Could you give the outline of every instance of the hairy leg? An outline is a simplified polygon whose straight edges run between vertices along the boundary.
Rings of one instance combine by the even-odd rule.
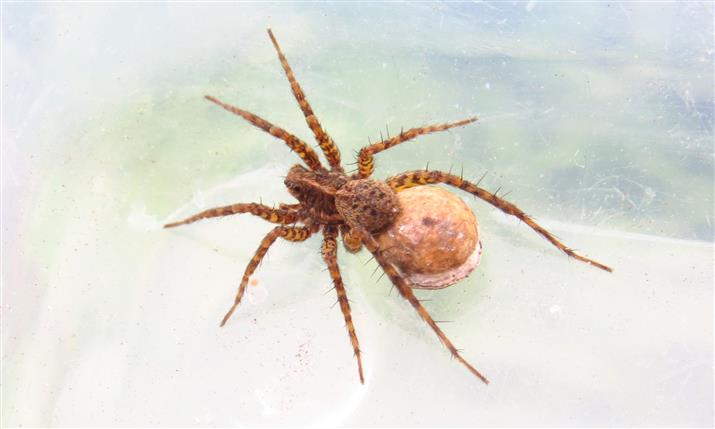
[[[328,226],[323,229],[324,239],[322,250],[322,255],[325,262],[328,267],[337,295],[341,310],[343,314],[354,352],[357,361],[360,380],[364,385],[364,381],[361,357],[361,351],[351,315],[351,310],[339,269],[337,262],[337,240],[338,232],[336,228]]]
[[[231,105],[225,103],[212,96],[206,95],[206,99],[222,107],[228,111],[242,117],[253,125],[261,129],[275,137],[284,141],[290,149],[297,153],[311,170],[319,170],[323,169],[319,159],[315,151],[304,142],[294,135],[279,127],[252,113]]]
[[[223,318],[220,325],[223,327],[231,316],[240,302],[243,296],[250,277],[254,272],[272,244],[280,237],[289,241],[297,242],[306,240],[311,234],[310,229],[303,227],[295,227],[277,226],[264,237],[255,253],[246,268],[240,284],[239,289],[232,306]]]
[[[297,81],[293,72],[276,39],[271,30],[267,29],[269,36],[277,52],[279,59],[290,84],[293,93],[305,117],[307,123],[311,129],[319,145],[326,157],[332,169],[342,171],[342,168],[340,164],[341,160],[339,149],[330,136],[324,131],[305,96],[304,92]]]
[[[356,229],[352,229],[348,226],[343,224],[340,228],[343,244],[346,250],[352,253],[358,252],[362,247],[362,240],[360,234]]]
[[[522,221],[556,247],[569,256],[603,270],[612,272],[612,268],[593,260],[577,254],[570,248],[566,246],[515,205],[458,176],[440,171],[419,170],[406,172],[392,177],[387,180],[388,185],[397,191],[415,186],[429,184],[444,183],[456,187],[472,194],[498,208],[505,213],[516,217]]]
[[[355,178],[365,178],[370,176],[374,170],[374,162],[373,155],[388,149],[406,141],[413,139],[420,135],[443,131],[452,128],[469,124],[476,121],[478,117],[473,117],[461,121],[415,128],[410,129],[406,131],[401,131],[399,135],[370,145],[362,148],[359,152],[357,161],[358,167],[358,171],[352,176]]]
[[[270,222],[284,225],[294,223],[298,220],[298,215],[296,210],[286,209],[281,208],[277,209],[260,204],[254,203],[239,203],[227,206],[213,208],[206,210],[180,221],[171,223],[164,225],[164,228],[170,228],[195,222],[202,219],[225,216],[243,213],[249,213],[262,218]]]
[[[296,210],[300,208],[301,208],[302,204],[300,203],[294,203],[288,204],[284,203],[280,203],[279,206],[280,209],[287,210]]]
[[[447,337],[413,293],[411,286],[408,280],[399,272],[395,266],[386,259],[375,239],[368,233],[364,231],[362,233],[364,244],[373,255],[384,271],[391,280],[403,298],[407,300],[438,337],[445,347],[449,350],[453,357],[461,363],[473,374],[486,384],[489,383],[488,379],[483,375],[473,366],[463,358],[457,349]]]

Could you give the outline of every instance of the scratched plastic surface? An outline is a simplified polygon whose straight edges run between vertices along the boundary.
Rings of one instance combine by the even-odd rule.
[[[521,3],[437,4],[3,4],[2,251],[2,426],[336,426],[708,426],[713,424],[713,87],[712,3]],[[442,291],[419,293],[448,335],[492,382],[486,387],[453,360],[408,305],[399,298],[366,255],[339,255],[365,360],[366,384],[361,386],[347,335],[318,252],[318,237],[301,244],[277,243],[261,266],[245,300],[228,325],[220,330],[217,323],[230,304],[245,265],[270,225],[243,215],[167,231],[160,224],[215,204],[241,201],[290,202],[281,177],[296,159],[283,144],[202,99],[207,93],[262,115],[307,140],[311,137],[265,33],[272,26],[322,123],[340,145],[346,161],[368,140],[407,127],[480,115],[479,123],[412,142],[378,155],[377,177],[422,167],[458,171],[475,180],[488,171],[481,185],[503,193],[576,249],[616,268],[612,275],[567,259],[532,231],[485,204],[466,197],[480,220],[484,254],[480,267],[468,279]]]

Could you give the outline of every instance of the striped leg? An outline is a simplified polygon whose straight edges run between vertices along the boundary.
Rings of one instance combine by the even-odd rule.
[[[406,131],[401,131],[399,135],[370,145],[362,148],[359,152],[357,162],[358,166],[358,170],[353,178],[367,178],[374,172],[374,164],[373,155],[388,149],[406,141],[411,140],[421,135],[447,130],[452,128],[469,124],[476,121],[478,117],[473,117],[467,119],[455,122],[409,129]]]
[[[516,217],[522,221],[556,247],[569,256],[603,270],[613,272],[612,268],[591,259],[579,255],[565,245],[515,205],[481,188],[474,184],[464,180],[460,177],[452,174],[436,171],[419,170],[406,172],[392,177],[387,180],[388,185],[397,191],[416,186],[428,184],[443,183],[456,187],[470,193],[496,207],[505,213]]]
[[[297,153],[311,170],[322,170],[323,168],[315,151],[304,142],[294,135],[279,127],[252,113],[231,105],[224,103],[216,98],[206,95],[206,99],[243,118],[250,123],[275,137],[284,141],[290,149]]]
[[[279,236],[289,241],[298,242],[306,240],[311,234],[310,229],[303,227],[294,227],[278,226],[269,232],[263,239],[259,247],[250,261],[246,268],[240,284],[238,292],[235,298],[234,303],[222,320],[220,326],[223,327],[231,316],[240,302],[243,296],[250,277],[254,272],[272,244]]]
[[[284,225],[295,223],[298,219],[297,211],[286,209],[276,209],[261,204],[253,203],[239,203],[232,205],[208,209],[183,220],[164,225],[164,228],[170,228],[195,222],[202,219],[225,216],[243,213],[249,213],[260,217],[270,222]]]
[[[483,375],[473,366],[462,357],[458,350],[447,337],[413,293],[409,281],[403,277],[395,267],[395,266],[386,259],[375,239],[368,232],[362,231],[363,242],[373,255],[384,271],[388,276],[399,292],[413,307],[419,315],[429,326],[438,337],[445,347],[449,350],[453,357],[461,363],[473,374],[486,384],[489,383],[488,379]]]
[[[340,229],[342,236],[343,244],[346,250],[352,253],[358,252],[362,247],[362,241],[360,233],[356,229],[352,229],[346,225],[341,225]]]
[[[361,357],[361,351],[351,315],[351,310],[337,262],[337,240],[338,232],[335,227],[326,226],[323,231],[324,236],[324,240],[322,248],[322,255],[324,260],[328,267],[337,295],[339,304],[345,320],[346,325],[357,362],[360,380],[363,385],[364,380]]]
[[[311,129],[319,145],[333,170],[343,171],[340,164],[341,160],[339,149],[330,136],[324,131],[307,100],[303,91],[296,79],[294,74],[275,37],[270,29],[267,29],[269,36],[277,52],[279,59],[290,84],[293,93],[305,117],[307,123]]]

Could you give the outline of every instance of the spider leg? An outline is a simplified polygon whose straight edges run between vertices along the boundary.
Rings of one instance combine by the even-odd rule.
[[[355,253],[362,249],[362,241],[361,236],[358,230],[352,229],[347,225],[343,224],[340,228],[343,244],[346,250],[351,253]]]
[[[243,118],[250,123],[277,138],[284,141],[290,149],[297,153],[311,170],[322,170],[323,168],[315,151],[299,138],[283,129],[252,113],[223,102],[212,96],[206,95],[206,99]]]
[[[398,135],[364,147],[360,150],[357,158],[358,170],[353,176],[355,178],[365,178],[370,176],[374,170],[374,162],[373,155],[388,149],[406,141],[411,140],[420,135],[443,131],[452,128],[469,124],[478,120],[477,116],[467,119],[455,122],[414,128],[405,131],[401,131]]]
[[[280,224],[290,224],[295,223],[298,219],[298,212],[294,210],[280,208],[276,209],[261,204],[253,203],[239,203],[232,205],[208,209],[183,220],[164,225],[164,228],[170,228],[195,222],[202,219],[225,216],[242,213],[249,213],[260,217],[270,222]]]
[[[305,117],[306,121],[333,170],[342,171],[340,153],[337,146],[329,135],[324,131],[305,96],[303,91],[298,82],[272,31],[267,29],[269,36],[275,48],[284,71],[288,79],[293,93]]]
[[[363,230],[361,231],[364,244],[373,255],[399,292],[412,306],[438,337],[445,347],[449,350],[453,357],[461,363],[473,374],[486,384],[489,383],[488,379],[482,374],[478,370],[462,357],[458,350],[448,338],[433,319],[429,313],[413,293],[410,282],[401,274],[393,264],[388,261],[380,249],[378,243],[370,234]]]
[[[322,248],[322,255],[325,262],[328,267],[337,295],[339,304],[344,317],[351,342],[357,361],[360,380],[363,385],[364,381],[361,357],[361,351],[351,315],[351,310],[339,269],[337,262],[337,239],[338,232],[335,227],[325,227],[323,230],[324,240]]]
[[[299,209],[302,205],[301,203],[288,204],[284,203],[280,203],[279,206],[280,209],[289,210],[295,210]]]
[[[241,301],[250,277],[254,272],[272,244],[279,236],[289,241],[298,242],[306,240],[311,234],[310,229],[303,227],[295,227],[277,226],[264,237],[255,253],[246,268],[233,304],[222,320],[220,326],[223,327],[231,316]]]
[[[496,196],[496,193],[491,193],[482,188],[455,175],[439,171],[430,171],[420,170],[418,171],[410,171],[391,177],[385,182],[396,191],[398,191],[415,186],[430,184],[442,183],[459,188],[483,200],[496,207],[505,213],[516,217],[522,221],[556,247],[569,256],[603,270],[613,272],[612,268],[593,260],[577,254],[570,248],[565,245],[515,205],[507,200]]]

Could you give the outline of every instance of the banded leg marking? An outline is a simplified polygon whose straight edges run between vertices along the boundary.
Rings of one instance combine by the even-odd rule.
[[[323,170],[322,166],[316,152],[304,142],[294,135],[279,127],[252,113],[223,102],[212,96],[206,95],[206,99],[220,106],[226,110],[243,118],[250,123],[277,138],[284,141],[292,151],[296,152],[311,170]]]
[[[340,232],[341,230],[343,244],[346,250],[352,253],[358,252],[362,247],[362,239],[360,234],[358,230],[350,228],[350,227],[344,224],[340,226]]]
[[[364,231],[362,233],[364,244],[373,255],[384,271],[391,280],[403,298],[407,300],[438,337],[444,346],[449,350],[453,357],[461,363],[474,375],[487,385],[489,383],[488,379],[466,360],[461,355],[457,349],[440,328],[413,293],[408,280],[398,271],[396,267],[385,258],[376,240],[368,233]]]
[[[406,141],[411,140],[421,135],[447,130],[452,128],[469,124],[478,120],[477,116],[456,122],[413,128],[406,131],[401,131],[399,135],[370,145],[362,148],[359,152],[357,162],[358,166],[358,170],[354,177],[357,178],[367,178],[374,172],[374,162],[373,155],[388,149]]]
[[[491,204],[507,214],[518,218],[564,253],[569,256],[603,270],[613,272],[612,268],[594,260],[581,256],[565,245],[515,205],[458,176],[440,171],[432,171],[418,170],[403,173],[392,177],[387,180],[388,185],[393,188],[396,192],[410,187],[429,184],[443,183],[463,190]]]
[[[164,225],[164,228],[171,228],[209,218],[233,215],[243,213],[249,213],[262,218],[270,222],[284,225],[294,223],[299,219],[296,210],[282,209],[276,209],[261,204],[253,203],[239,203],[227,206],[211,208],[180,221],[171,223]]]
[[[364,384],[364,380],[361,356],[361,351],[351,315],[351,310],[342,279],[337,262],[337,240],[338,232],[335,227],[326,226],[323,231],[324,239],[322,250],[322,255],[325,262],[328,267],[337,295],[341,310],[343,314],[355,356],[357,360],[359,375],[361,383]]]
[[[269,36],[276,50],[283,69],[289,81],[293,93],[303,113],[308,125],[312,131],[321,149],[325,155],[332,169],[342,171],[340,153],[337,146],[329,135],[323,129],[313,111],[289,64],[278,43],[272,31],[267,29]]]
[[[311,234],[310,230],[305,227],[292,227],[278,226],[272,230],[264,237],[255,253],[246,268],[233,304],[221,321],[220,326],[224,326],[240,303],[251,275],[253,274],[270,247],[275,242],[277,238],[281,237],[289,241],[298,242],[306,240]]]

